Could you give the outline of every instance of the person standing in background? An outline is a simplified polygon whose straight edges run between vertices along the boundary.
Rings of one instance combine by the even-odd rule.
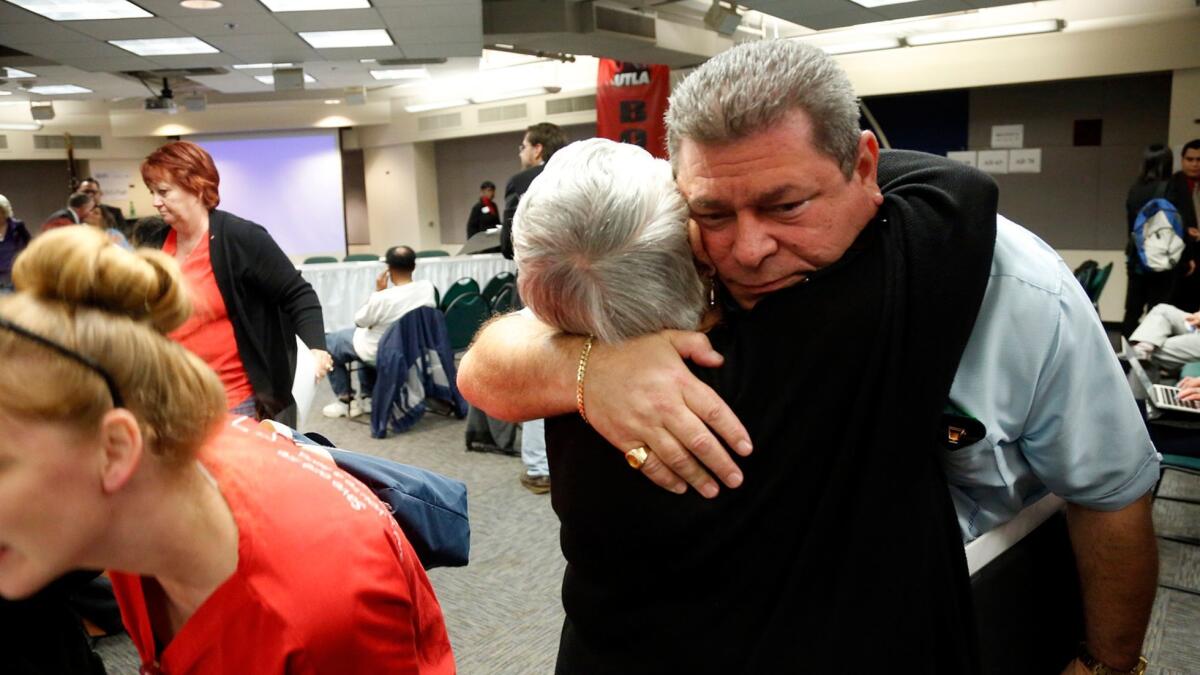
[[[1200,228],[1196,218],[1200,210],[1200,137],[1187,142],[1180,151],[1181,170],[1172,175],[1169,181],[1165,196],[1179,211],[1185,231],[1185,241],[1187,245],[1181,265],[1182,271],[1176,279],[1172,304],[1188,312],[1200,310],[1200,273],[1196,272],[1200,264]]]
[[[44,232],[59,227],[83,224],[95,207],[96,201],[92,195],[76,191],[69,196],[66,207],[52,213],[42,224],[41,231]]]
[[[511,232],[513,219],[522,196],[528,189],[533,180],[541,173],[544,163],[549,160],[554,153],[566,144],[566,135],[558,125],[544,122],[529,126],[518,148],[522,170],[511,177],[506,186],[503,219],[501,234],[501,251],[505,258],[512,260],[513,252]]]
[[[1128,337],[1132,334],[1146,310],[1168,300],[1171,296],[1176,275],[1181,274],[1177,269],[1157,272],[1144,268],[1140,262],[1133,237],[1133,229],[1138,213],[1146,203],[1155,198],[1165,198],[1173,162],[1171,149],[1161,144],[1151,144],[1144,152],[1142,169],[1138,179],[1128,192],[1126,202],[1127,225],[1129,234],[1126,250],[1126,263],[1128,282],[1122,326],[1122,334]],[[1187,267],[1185,259],[1180,261],[1180,266]]]
[[[467,225],[467,238],[469,239],[478,233],[498,226],[501,221],[497,206],[494,201],[495,191],[495,184],[490,181],[484,181],[480,186],[480,199],[472,208]]]
[[[29,243],[31,236],[23,222],[14,218],[11,203],[4,195],[0,195],[0,218],[4,219],[0,225],[0,293],[12,291],[11,270],[16,257]]]
[[[120,209],[103,203],[103,191],[97,179],[89,176],[82,180],[78,188],[78,192],[92,195],[96,202],[96,208],[93,216],[99,220],[94,224],[106,230],[114,229],[120,232],[123,238],[128,239],[131,232],[129,225]]]

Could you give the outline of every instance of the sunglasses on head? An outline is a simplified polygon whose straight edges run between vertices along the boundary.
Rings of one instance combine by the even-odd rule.
[[[50,349],[65,357],[75,361],[92,370],[103,379],[108,389],[115,408],[124,407],[122,398],[110,374],[97,363],[89,358],[49,339],[32,332],[0,316],[0,326]]]

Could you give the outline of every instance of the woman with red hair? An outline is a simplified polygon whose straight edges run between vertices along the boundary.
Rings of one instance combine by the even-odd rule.
[[[297,413],[291,393],[298,335],[312,351],[321,377],[333,366],[326,349],[322,311],[317,295],[262,226],[215,208],[219,203],[219,175],[211,156],[201,147],[185,140],[165,144],[149,155],[141,166],[142,177],[153,196],[153,204],[168,227],[147,236],[143,243],[172,255],[182,267],[194,304],[194,314],[169,336],[196,354],[217,372],[224,386],[230,411],[263,419],[272,418],[294,427]]]

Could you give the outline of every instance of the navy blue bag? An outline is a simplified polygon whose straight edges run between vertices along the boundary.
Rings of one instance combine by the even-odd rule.
[[[465,566],[469,562],[470,532],[466,485],[460,481],[420,468],[373,456],[330,448],[329,451],[338,467],[361,482],[389,507],[425,568]]]

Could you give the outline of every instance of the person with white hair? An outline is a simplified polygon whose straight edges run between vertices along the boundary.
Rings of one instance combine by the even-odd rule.
[[[0,293],[12,291],[11,271],[17,255],[23,251],[31,239],[31,235],[23,222],[14,218],[13,210],[10,201],[4,195],[0,194],[0,216],[3,220],[0,230]]]
[[[1085,644],[1076,635],[1054,634],[1055,663],[1027,664],[1030,671],[1139,672],[1146,666],[1139,654],[1156,589],[1157,562],[1149,495],[1158,477],[1158,459],[1092,305],[1055,252],[1031,233],[997,214],[998,188],[985,174],[934,155],[880,150],[873,133],[860,129],[858,104],[847,74],[822,50],[793,40],[743,42],[698,67],[673,91],[666,119],[673,174],[694,228],[696,257],[713,268],[719,322],[706,333],[668,329],[612,343],[597,337],[605,322],[571,321],[576,312],[536,299],[537,317],[511,316],[485,326],[461,364],[458,381],[465,398],[494,416],[514,420],[545,417],[553,480],[550,498],[562,525],[564,623],[558,659],[559,673],[841,672],[906,666],[924,673],[976,673],[982,664],[963,545],[1050,492],[1063,498],[1082,594]],[[578,269],[543,286],[587,314],[608,312],[626,292],[648,303],[654,294],[631,285],[596,295],[575,291],[596,280],[601,261],[588,246],[555,253]],[[570,211],[582,220],[605,208],[612,191],[637,193],[644,178],[621,168]],[[978,435],[964,443],[942,416],[949,406],[975,419]],[[640,275],[636,254],[629,253],[617,277]],[[523,293],[536,298],[535,280],[521,279]],[[578,186],[600,172],[585,164]],[[602,236],[612,219],[593,218]]]

